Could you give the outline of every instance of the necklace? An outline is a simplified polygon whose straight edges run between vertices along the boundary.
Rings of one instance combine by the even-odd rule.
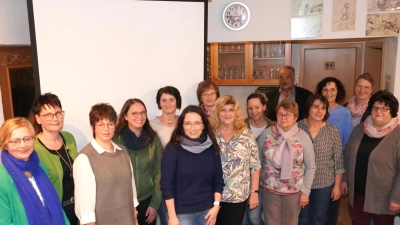
[[[171,122],[167,122],[163,120],[165,119],[161,116],[161,122],[166,125],[169,126],[173,125],[174,123],[175,125],[176,118],[173,118],[175,119]]]
[[[70,170],[70,176],[72,179],[73,175],[73,168],[72,164],[73,165],[71,161],[70,157],[67,151],[66,152],[66,147],[64,141],[63,142],[64,150],[67,156],[68,162],[64,159],[64,157],[57,151],[59,150],[55,150],[55,151],[59,156],[65,163],[69,168]]]
[[[23,170],[24,175],[28,178],[32,178],[32,172],[31,171]]]

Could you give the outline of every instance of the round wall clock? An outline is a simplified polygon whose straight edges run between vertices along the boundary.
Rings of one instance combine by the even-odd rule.
[[[234,31],[238,31],[244,29],[248,24],[250,20],[250,11],[248,7],[243,3],[239,2],[233,2],[229,4],[228,4],[223,11],[222,15],[222,19],[225,26],[229,29]]]

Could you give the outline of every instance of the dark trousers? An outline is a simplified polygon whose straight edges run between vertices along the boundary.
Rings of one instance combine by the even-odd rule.
[[[157,217],[154,219],[152,223],[147,223],[146,221],[147,219],[146,212],[148,208],[152,198],[152,196],[149,197],[141,201],[139,201],[139,205],[136,208],[136,209],[138,212],[138,222],[140,225],[144,224],[143,225],[149,224],[152,225],[156,225],[157,219]]]
[[[352,224],[355,225],[369,225],[371,220],[375,221],[374,222],[374,225],[394,225],[394,220],[395,216],[391,215],[381,215],[364,212],[364,206],[365,196],[361,194],[355,192],[354,195],[353,203],[353,207],[350,207],[350,215],[352,219]]]
[[[71,225],[79,225],[79,221],[75,213],[75,208],[74,210],[75,204],[69,204],[71,205],[64,206],[63,209],[65,213],[65,214],[69,221]]]
[[[325,225],[336,225],[338,218],[340,206],[340,199],[337,200],[332,202],[332,199],[331,199],[326,215]]]
[[[245,201],[237,203],[233,203],[221,202],[220,205],[221,206],[219,211],[217,217],[216,225],[241,225],[243,220],[246,209],[247,200],[245,200]]]

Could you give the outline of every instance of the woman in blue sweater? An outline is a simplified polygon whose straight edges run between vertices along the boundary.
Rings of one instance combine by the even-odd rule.
[[[219,211],[219,204],[224,184],[222,170],[221,159],[219,154],[220,150],[205,114],[200,107],[191,105],[185,108],[178,119],[177,126],[172,134],[170,143],[166,147],[162,157],[161,168],[161,188],[166,204],[169,218],[168,225],[211,225],[215,224],[217,215]]]

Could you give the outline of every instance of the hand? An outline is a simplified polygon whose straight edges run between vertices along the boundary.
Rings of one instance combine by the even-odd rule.
[[[304,208],[307,204],[308,206],[309,200],[309,196],[308,196],[303,193],[301,193],[300,200],[300,204],[301,208]]]
[[[169,217],[168,220],[168,225],[180,225],[180,223],[177,217],[176,216],[174,217]]]
[[[157,214],[157,210],[149,206],[146,211],[146,218],[147,216],[146,222],[148,223],[152,223],[155,218],[156,220]]]
[[[347,182],[342,182],[341,189],[342,195],[347,195],[348,193],[348,186]]]
[[[400,210],[400,205],[398,204],[397,204],[390,202],[389,207],[390,210],[395,212]]]
[[[251,210],[257,207],[258,207],[259,203],[258,193],[254,193],[256,192],[252,193],[251,192],[248,203],[249,205],[249,209]]]
[[[215,205],[214,207],[209,210],[205,217],[206,220],[207,218],[207,222],[206,225],[214,225],[216,222],[217,215],[219,211],[220,207],[220,206]]]
[[[333,189],[332,190],[331,195],[332,201],[336,201],[336,200],[340,199],[341,195],[341,189],[340,185],[334,185]]]

